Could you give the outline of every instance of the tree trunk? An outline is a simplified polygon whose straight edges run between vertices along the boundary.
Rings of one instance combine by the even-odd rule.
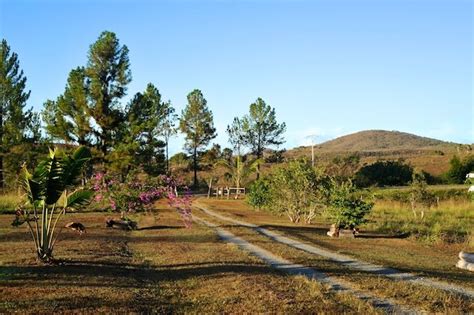
[[[3,164],[3,154],[4,153],[0,152],[0,191],[3,190],[4,186],[4,181]]]
[[[194,148],[193,159],[194,176],[194,183],[193,185],[196,190],[197,186],[197,149],[196,147]]]
[[[256,179],[259,180],[260,176],[260,164],[261,163],[257,162],[256,173]],[[263,154],[259,151],[257,154],[257,159],[261,159]]]
[[[3,160],[3,153],[4,155],[3,149],[0,149],[0,190],[3,190],[4,186],[4,179]],[[3,144],[3,114],[4,102],[2,99],[2,104],[0,104],[0,144],[4,145]]]
[[[166,141],[166,173],[169,177],[171,174],[169,166],[169,153],[168,148],[169,150],[168,141]]]

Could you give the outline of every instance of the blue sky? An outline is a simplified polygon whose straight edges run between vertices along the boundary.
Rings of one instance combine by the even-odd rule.
[[[356,131],[370,129],[398,130],[455,142],[474,143],[473,84],[473,2],[469,0],[352,0],[276,1],[264,0],[230,1],[220,0],[134,1],[90,0],[50,1],[0,0],[0,37],[6,38],[13,51],[18,53],[32,93],[28,105],[40,110],[46,98],[55,98],[63,91],[68,73],[73,68],[85,64],[88,49],[103,30],[112,30],[129,49],[133,79],[123,104],[135,93],[144,90],[148,82],[155,83],[165,99],[170,99],[179,112],[185,107],[187,93],[196,88],[202,90],[213,113],[219,136],[214,141],[227,147],[226,127],[234,117],[245,115],[250,104],[259,96],[276,109],[278,119],[287,123],[286,143],[283,147],[289,148],[308,143],[307,135],[318,134],[317,142]],[[176,138],[172,146],[174,152],[181,150],[183,138]]]

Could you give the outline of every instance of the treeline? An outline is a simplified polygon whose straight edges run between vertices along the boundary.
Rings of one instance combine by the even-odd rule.
[[[240,156],[242,147],[247,147],[260,159],[266,147],[283,143],[282,135],[286,125],[276,123],[275,111],[260,98],[250,105],[249,114],[242,118],[235,118],[228,130],[234,149],[225,148],[222,153],[215,146],[206,151],[209,142],[217,136],[212,113],[202,92],[198,88],[188,93],[186,106],[179,117],[170,100],[165,100],[156,86],[149,82],[144,91],[136,93],[126,105],[122,102],[132,78],[128,47],[121,44],[115,33],[104,31],[90,47],[87,56],[87,63],[70,70],[64,92],[55,99],[46,100],[40,114],[25,108],[31,92],[26,89],[26,77],[20,67],[17,54],[12,52],[4,39],[0,48],[0,139],[2,144],[0,152],[0,189],[13,187],[17,173],[22,163],[34,164],[38,157],[47,153],[48,146],[61,146],[68,150],[80,145],[88,147],[92,150],[94,168],[113,173],[124,179],[132,169],[139,169],[150,175],[169,174],[170,170],[168,151],[170,139],[180,131],[185,135],[185,151],[191,156],[194,173],[194,186],[198,184],[197,172],[201,159],[212,158],[213,153],[221,157],[225,153],[230,160],[235,153]],[[89,176],[93,170],[89,167]]]
[[[450,162],[450,167],[448,171],[440,176],[434,176],[422,170],[417,170],[403,160],[397,160],[377,161],[371,164],[360,166],[360,157],[356,154],[341,158],[335,158],[326,168],[327,172],[337,177],[342,177],[351,178],[358,187],[366,187],[375,186],[379,187],[396,186],[405,186],[411,183],[414,173],[421,173],[428,184],[462,184],[466,182],[466,175],[471,172],[474,172],[474,155],[468,155],[461,160],[458,156],[453,156]]]

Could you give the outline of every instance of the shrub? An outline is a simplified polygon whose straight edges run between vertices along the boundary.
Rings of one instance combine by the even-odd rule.
[[[92,192],[81,188],[76,189],[80,179],[85,163],[91,158],[90,151],[84,147],[80,147],[70,156],[64,155],[56,149],[50,151],[49,156],[38,164],[31,174],[24,164],[19,180],[28,202],[19,205],[12,226],[27,224],[35,245],[38,259],[44,262],[52,261],[53,248],[61,231],[55,233],[57,223],[67,210],[77,209],[88,203],[92,196]]]
[[[365,201],[360,193],[355,188],[351,181],[348,181],[340,183],[333,182],[330,190],[329,203],[329,207],[326,209],[336,228],[348,228],[353,229],[362,224],[367,222],[366,216],[369,214],[375,203]]]
[[[446,180],[450,183],[455,184],[460,184],[464,183],[466,179],[466,175],[470,172],[474,171],[474,155],[470,154],[462,160],[457,156],[453,156],[453,157],[450,161],[450,168],[445,175]]]
[[[269,204],[270,200],[270,192],[269,181],[266,179],[262,178],[255,181],[250,187],[249,193],[247,195],[247,201],[251,206],[260,210]]]
[[[270,193],[270,199],[268,205],[269,209],[280,214],[286,214],[291,222],[297,223],[303,218],[306,223],[310,223],[319,211],[323,209],[327,198],[329,183],[327,178],[319,173],[305,161],[293,161],[275,170],[270,179],[269,189]]]
[[[423,173],[414,173],[411,185],[410,192],[410,200],[411,208],[415,218],[418,218],[417,211],[418,209],[420,213],[420,219],[423,219],[425,215],[425,211],[431,208],[437,201],[435,195],[427,190],[427,185],[425,177]]]
[[[380,186],[402,186],[408,184],[412,178],[413,170],[411,166],[399,161],[379,161],[369,165],[362,167],[355,175],[354,183],[359,187]]]

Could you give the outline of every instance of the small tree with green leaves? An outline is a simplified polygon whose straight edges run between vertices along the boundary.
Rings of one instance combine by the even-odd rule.
[[[350,180],[339,183],[334,180],[332,180],[328,202],[327,212],[333,223],[337,229],[346,228],[354,229],[362,224],[367,222],[366,216],[369,214],[373,207],[374,203],[371,201],[366,201]]]
[[[66,155],[55,149],[50,151],[48,157],[38,164],[31,174],[24,165],[21,172],[20,181],[21,187],[26,196],[26,203],[19,205],[17,210],[15,219],[12,225],[18,226],[26,222],[34,242],[38,259],[43,262],[51,262],[53,257],[53,249],[62,228],[56,233],[57,224],[66,211],[80,208],[89,202],[93,193],[82,188],[77,188],[81,177],[81,173],[85,164],[91,157],[90,151],[85,147],[80,147],[70,156]]]
[[[316,216],[320,212],[324,209],[327,197],[328,182],[327,178],[313,168],[305,161],[292,161],[283,167],[279,167],[271,176],[270,181],[270,200],[268,208],[277,213],[287,215],[291,222],[298,223],[302,219],[309,224]]]
[[[436,197],[434,194],[428,191],[425,176],[422,172],[415,172],[412,177],[412,181],[410,187],[410,203],[413,214],[416,220],[419,217],[422,221],[425,216],[425,211],[430,209],[437,202]]]
[[[250,187],[247,196],[247,203],[253,207],[259,210],[269,205],[271,196],[270,195],[270,186],[269,181],[265,178],[260,178],[253,183]]]

